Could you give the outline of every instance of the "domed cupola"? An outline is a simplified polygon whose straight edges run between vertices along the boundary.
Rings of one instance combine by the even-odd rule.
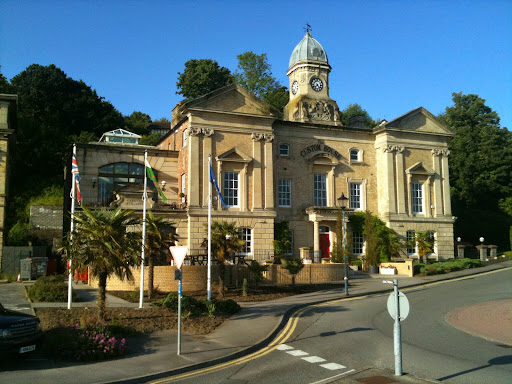
[[[303,61],[313,61],[322,62],[328,64],[328,59],[324,49],[319,42],[312,37],[309,31],[307,31],[303,39],[299,42],[293,51],[289,63],[289,68],[293,67],[296,64]]]
[[[290,57],[289,66],[287,73],[290,83],[290,102],[285,106],[284,113],[285,119],[293,121],[323,123],[338,125],[341,124],[339,118],[339,109],[335,101],[329,98],[329,74],[331,70],[325,50],[319,42],[312,37],[311,33],[307,30],[303,38],[295,47]]]

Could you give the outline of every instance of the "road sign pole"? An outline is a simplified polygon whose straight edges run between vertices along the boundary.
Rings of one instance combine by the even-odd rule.
[[[182,284],[182,272],[180,267],[179,272],[180,276],[179,280],[178,301],[178,329],[177,348],[177,355],[181,355],[181,304]]]
[[[395,315],[394,332],[394,344],[395,366],[395,376],[402,376],[402,359],[401,336],[400,313],[399,297],[398,284],[398,280],[394,278],[393,282],[395,299],[395,311],[396,317]]]

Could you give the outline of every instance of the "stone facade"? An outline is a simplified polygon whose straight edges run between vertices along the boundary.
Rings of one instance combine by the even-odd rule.
[[[17,107],[18,99],[17,95],[5,94],[0,94],[0,266],[3,250],[3,245],[5,241],[6,233],[4,233],[5,217],[6,201],[8,197],[9,187],[10,165],[10,148],[13,143],[17,120]]]

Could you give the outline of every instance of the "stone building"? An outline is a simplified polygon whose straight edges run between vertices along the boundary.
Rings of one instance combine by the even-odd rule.
[[[4,233],[5,218],[6,202],[9,190],[10,160],[9,152],[11,149],[13,143],[17,120],[17,111],[18,99],[17,95],[7,94],[0,94],[0,262],[3,251],[3,246],[7,233]]]
[[[101,204],[112,204],[114,191],[118,191],[116,198],[120,204],[140,209],[144,150],[148,151],[150,162],[168,199],[167,204],[156,198],[151,209],[177,223],[181,245],[188,245],[192,254],[204,253],[201,244],[204,238],[207,219],[209,172],[208,157],[212,156],[212,167],[227,206],[223,207],[218,200],[214,201],[212,220],[235,221],[246,244],[243,253],[257,260],[268,260],[273,254],[274,224],[287,221],[292,231],[293,255],[299,255],[300,248],[310,248],[317,259],[328,255],[335,240],[337,199],[343,194],[349,198],[349,213],[368,210],[377,215],[406,240],[414,237],[414,231],[430,231],[436,243],[432,259],[453,258],[453,223],[450,200],[447,140],[454,134],[422,106],[375,128],[369,128],[355,119],[347,126],[342,124],[337,103],[329,97],[329,75],[331,68],[324,48],[308,32],[292,52],[288,69],[290,100],[283,113],[274,110],[240,86],[233,84],[189,102],[177,105],[172,112],[171,128],[156,147],[100,143],[79,146],[77,156],[82,179],[82,196]],[[353,254],[360,257],[364,251],[364,239],[361,233],[349,231]],[[407,251],[410,257],[417,257],[416,249],[410,246]],[[129,192],[130,188],[135,197],[128,199],[120,196]]]

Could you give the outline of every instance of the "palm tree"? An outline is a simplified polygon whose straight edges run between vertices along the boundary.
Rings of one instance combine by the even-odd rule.
[[[146,220],[146,230],[145,249],[147,258],[148,272],[148,298],[152,297],[154,289],[154,265],[164,265],[167,260],[169,252],[169,246],[174,244],[177,239],[174,223],[165,220],[164,217],[155,217],[151,211],[149,211]]]
[[[432,236],[432,232],[428,231],[416,231],[414,241],[417,247],[419,257],[422,262],[426,263],[427,261],[426,254],[434,252],[434,242]]]
[[[219,294],[220,298],[224,298],[225,263],[231,252],[239,252],[242,248],[245,242],[239,238],[238,230],[235,225],[235,223],[229,223],[225,221],[214,221],[211,225],[211,241],[212,253],[217,259],[219,266]],[[207,238],[203,240],[202,246],[207,248],[208,240]],[[208,230],[207,225],[206,227],[206,233]]]
[[[135,231],[128,231],[129,227],[140,225],[140,220],[135,217],[132,211],[119,208],[112,210],[103,209],[91,210],[84,206],[82,211],[73,214],[76,225],[72,234],[68,238],[64,245],[68,258],[72,259],[73,267],[83,269],[88,267],[91,275],[98,278],[98,316],[102,321],[105,316],[106,292],[106,284],[109,277],[114,275],[122,280],[127,279],[132,281],[133,277],[130,267],[140,265],[140,234]]]
[[[296,275],[301,271],[304,267],[303,261],[300,259],[287,259],[285,258],[281,260],[282,264],[283,267],[288,271],[292,278],[292,286],[296,285],[295,284]]]

